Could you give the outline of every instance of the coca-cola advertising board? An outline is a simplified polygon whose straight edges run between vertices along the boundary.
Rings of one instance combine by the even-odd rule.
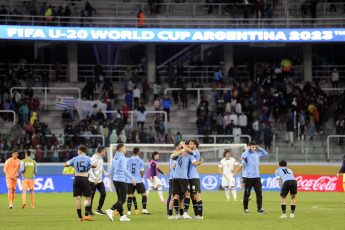
[[[344,192],[343,185],[343,177],[341,176],[340,175],[338,179],[335,175],[295,175],[298,185],[298,191],[303,191],[324,192]]]

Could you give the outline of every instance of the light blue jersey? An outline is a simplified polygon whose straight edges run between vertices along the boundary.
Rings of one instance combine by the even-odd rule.
[[[91,168],[92,166],[92,162],[90,157],[85,155],[80,155],[78,156],[77,156],[68,161],[67,161],[70,166],[73,166],[77,174],[78,173],[84,173],[88,172]]]
[[[241,163],[243,166],[242,173],[242,177],[246,178],[246,163],[243,159]]]
[[[128,171],[129,171],[136,181],[136,183],[143,183],[143,180],[140,173],[142,171],[144,171],[144,163],[142,159],[141,159],[137,156],[131,156],[127,161],[127,167]],[[125,183],[132,183],[132,182],[127,176],[127,182]]]
[[[190,163],[188,171],[188,179],[192,179],[199,178],[199,175],[197,169],[198,166],[195,166],[191,163]],[[200,155],[199,151],[195,150],[192,150],[191,156],[192,155],[195,159],[196,161],[200,161]]]
[[[241,157],[246,164],[246,168],[245,172],[246,178],[258,178],[260,177],[259,168],[259,161],[261,157],[264,157],[268,155],[268,153],[264,150],[261,148],[258,150],[254,151],[254,152],[249,149],[248,149],[243,153]]]
[[[170,170],[169,175],[169,179],[173,179],[173,177],[175,170],[173,168],[174,161],[171,157],[173,156],[171,155],[169,160]]]
[[[181,154],[175,159],[174,159],[176,162],[176,167],[173,176],[174,179],[188,179],[188,170],[189,164],[197,160],[193,156],[189,154],[186,156],[185,156]]]
[[[281,178],[282,182],[282,185],[285,181],[290,180],[296,180],[294,176],[293,177],[293,173],[289,168],[285,167],[279,167],[275,172],[276,179],[277,178]]]

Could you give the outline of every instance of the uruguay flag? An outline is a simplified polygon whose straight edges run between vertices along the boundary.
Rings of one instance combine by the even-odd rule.
[[[63,109],[72,108],[76,105],[75,104],[78,100],[78,98],[74,98],[64,97],[57,96],[56,101],[56,108]]]

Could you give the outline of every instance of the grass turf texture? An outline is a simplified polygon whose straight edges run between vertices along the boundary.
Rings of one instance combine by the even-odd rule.
[[[344,224],[343,217],[345,205],[345,197],[343,193],[327,193],[299,192],[297,196],[297,204],[295,214],[295,219],[289,219],[290,211],[290,198],[287,199],[287,211],[288,219],[278,219],[282,215],[280,203],[279,192],[263,192],[263,208],[269,213],[264,215],[256,214],[256,200],[255,193],[252,192],[252,199],[249,203],[249,209],[252,213],[246,216],[243,212],[243,205],[240,201],[243,195],[243,191],[238,191],[238,201],[226,202],[224,191],[214,192],[203,192],[201,196],[203,200],[204,210],[204,220],[167,220],[166,213],[166,204],[160,203],[156,190],[150,194],[147,209],[153,214],[149,215],[134,215],[134,205],[132,205],[132,215],[127,217],[131,218],[131,222],[119,222],[119,216],[114,216],[114,222],[108,220],[107,216],[92,215],[93,222],[84,221],[78,223],[75,205],[75,198],[73,198],[71,193],[37,193],[35,200],[35,209],[30,209],[30,194],[27,194],[27,204],[24,210],[21,209],[22,200],[20,194],[16,194],[14,202],[14,210],[9,210],[8,205],[7,194],[0,194],[0,229],[87,229],[151,229],[247,229],[344,229]],[[103,207],[103,211],[109,208],[116,201],[117,197],[115,192],[107,192],[107,196]],[[141,212],[141,196],[136,194],[139,209]],[[95,197],[95,206],[97,205],[99,197],[98,191]],[[188,213],[192,216],[193,212],[192,205]],[[127,206],[124,204],[125,214],[127,213]],[[167,193],[165,192],[163,197],[167,198]],[[82,211],[84,216],[84,207]],[[93,210],[95,213],[96,206]]]

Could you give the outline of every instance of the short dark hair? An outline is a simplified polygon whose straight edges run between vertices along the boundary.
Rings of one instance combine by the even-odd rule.
[[[77,149],[79,150],[86,154],[88,150],[88,148],[86,146],[82,145]]]
[[[253,141],[252,141],[248,143],[248,146],[256,145],[257,144]]]
[[[152,159],[154,159],[155,155],[156,155],[160,154],[156,151],[152,153]]]
[[[26,153],[28,156],[31,156],[31,151],[29,150],[27,150]]]
[[[286,167],[287,166],[287,162],[285,160],[281,160],[279,163],[279,166]]]
[[[136,155],[139,153],[140,153],[140,149],[137,147],[136,146],[133,150],[133,154]]]
[[[12,154],[16,152],[18,153],[18,150],[16,148],[12,150],[11,153]]]
[[[199,141],[195,139],[191,139],[193,140],[190,140],[190,142],[192,142],[197,146],[195,147],[199,147]]]
[[[226,150],[223,155],[225,157],[226,154],[229,153],[231,154],[230,150]]]
[[[119,143],[118,145],[117,143],[116,150],[117,151],[119,151],[123,146],[124,148],[124,144],[123,143]]]
[[[181,143],[176,142],[174,144],[174,148],[175,148]]]
[[[101,153],[105,148],[106,147],[100,146],[98,147],[97,148],[97,153]]]

